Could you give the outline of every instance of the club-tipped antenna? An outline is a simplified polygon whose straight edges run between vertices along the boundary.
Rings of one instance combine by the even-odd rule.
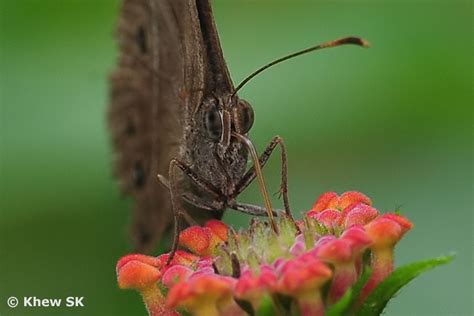
[[[288,55],[275,60],[263,66],[255,71],[244,79],[235,89],[231,97],[234,97],[239,90],[248,82],[256,76],[267,69],[275,65],[292,58],[311,52],[322,49],[327,48],[335,47],[343,45],[350,44],[356,45],[364,47],[369,47],[368,41],[358,37],[347,37],[339,39],[322,43],[302,50]]]

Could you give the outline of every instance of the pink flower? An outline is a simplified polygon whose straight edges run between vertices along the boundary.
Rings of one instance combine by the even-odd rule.
[[[379,212],[374,208],[369,205],[361,203],[353,203],[342,211],[342,219],[341,223],[344,228],[348,228],[354,225],[364,225],[368,223],[374,219],[379,215]]]
[[[377,210],[371,207],[372,202],[369,198],[361,193],[353,191],[348,191],[339,196],[334,192],[328,192],[321,195],[311,210],[307,213],[307,217],[316,219],[319,223],[323,225],[331,232],[337,231],[337,229],[347,228],[353,225],[361,224],[365,224],[369,222],[379,214]]]
[[[191,268],[181,265],[174,265],[167,269],[163,276],[161,280],[161,281],[163,285],[169,288],[178,283],[184,281],[194,272]]]
[[[365,265],[363,255],[370,252],[371,276],[362,290],[358,300],[360,304],[374,288],[393,271],[394,248],[398,242],[414,225],[403,216],[389,213],[380,215],[378,210],[371,206],[371,200],[361,193],[350,191],[339,196],[332,191],[321,195],[309,213],[298,224],[299,232],[288,216],[277,217],[278,233],[269,225],[257,219],[252,220],[249,230],[230,233],[227,225],[217,220],[211,220],[203,226],[192,226],[180,232],[179,243],[194,253],[178,250],[168,265],[169,253],[156,257],[134,254],[121,258],[117,264],[117,279],[120,288],[136,290],[140,292],[150,315],[179,315],[176,309],[183,310],[184,314],[215,316],[243,316],[247,310],[257,312],[269,298],[280,314],[289,315],[297,310],[301,316],[324,315],[328,307],[337,303],[358,280]]]
[[[331,264],[334,268],[334,274],[328,296],[328,303],[332,304],[338,301],[353,284],[357,281],[358,276],[358,266],[361,261],[362,252],[369,246],[370,240],[363,230],[354,227],[347,231],[338,239],[333,239],[326,242],[316,248],[315,254],[323,261]]]
[[[331,230],[331,231],[335,229],[339,226],[343,219],[343,213],[340,211],[336,209],[329,208],[319,212],[316,212],[313,210],[307,213],[308,217],[316,219],[319,223],[323,225],[327,228]]]
[[[166,304],[169,308],[184,307],[195,315],[200,316],[214,316],[221,315],[220,310],[232,304],[232,291],[234,281],[230,278],[212,274],[200,274],[195,276],[191,275],[186,281],[178,283],[171,288],[168,294]]]
[[[274,291],[282,293],[295,298],[299,307],[301,315],[306,316],[314,315],[312,316],[324,315],[324,305],[322,300],[321,291],[322,286],[331,278],[332,274],[331,269],[311,255],[307,255],[286,262],[279,270],[279,279],[277,283],[274,287]]]
[[[242,273],[237,282],[234,289],[234,295],[237,299],[249,301],[256,310],[259,307],[262,297],[270,290],[274,287],[277,281],[277,277],[272,267],[268,265],[264,265],[260,267],[260,272],[254,272],[249,269],[247,269]]]
[[[366,297],[378,284],[390,274],[392,273],[394,265],[394,250],[395,246],[405,233],[413,227],[413,224],[407,219],[402,216],[395,214],[385,214],[380,216],[365,226],[365,229],[372,242],[371,248],[371,260],[372,274],[362,292],[362,299]]]
[[[200,258],[199,256],[190,253],[182,250],[177,250],[173,258],[170,263],[170,266],[177,264],[189,266],[197,262]],[[158,259],[162,268],[163,269],[167,269],[166,264],[168,260],[169,256],[169,253],[165,253],[156,258]]]

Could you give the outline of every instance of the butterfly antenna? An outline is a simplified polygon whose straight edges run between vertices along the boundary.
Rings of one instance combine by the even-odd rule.
[[[273,210],[270,199],[265,182],[262,171],[258,156],[255,148],[252,142],[246,137],[242,135],[232,131],[232,136],[233,136],[242,142],[247,148],[249,150],[250,156],[253,162],[257,179],[259,183],[259,187],[262,195],[269,220],[271,226],[274,232],[278,234],[278,228],[273,214]]]
[[[347,37],[339,39],[322,43],[302,50],[288,55],[275,60],[263,66],[255,71],[244,79],[235,89],[231,97],[234,97],[239,90],[248,82],[256,76],[267,69],[275,65],[292,58],[321,49],[335,47],[348,44],[351,44],[363,47],[369,47],[369,43],[365,40],[361,38],[357,37]]]

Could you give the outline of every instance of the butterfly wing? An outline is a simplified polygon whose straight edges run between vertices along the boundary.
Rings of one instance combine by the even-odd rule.
[[[204,80],[202,42],[199,29],[194,1],[160,0],[125,0],[121,7],[117,33],[119,48],[118,65],[111,79],[110,100],[108,118],[115,155],[115,172],[125,193],[132,196],[134,201],[132,235],[135,251],[150,252],[172,222],[172,212],[168,192],[157,180],[157,174],[168,175],[168,167],[171,159],[179,156],[189,109],[199,103]]]

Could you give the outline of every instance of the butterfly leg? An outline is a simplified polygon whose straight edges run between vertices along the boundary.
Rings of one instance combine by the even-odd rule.
[[[225,208],[225,204],[223,202],[219,201],[204,201],[200,198],[197,195],[187,193],[182,195],[183,200],[191,205],[192,205],[200,209],[206,210],[209,211],[220,211],[224,209]]]
[[[280,146],[281,152],[281,181],[280,188],[278,192],[283,198],[284,206],[286,215],[294,222],[294,219],[290,207],[289,203],[288,190],[288,174],[287,157],[286,148],[283,139],[279,136],[275,136],[267,146],[265,150],[260,157],[259,160],[260,165],[263,167],[265,166],[274,150],[278,146]],[[236,186],[233,196],[234,197],[238,196],[243,190],[245,190],[256,177],[255,168],[251,167],[246,173]]]
[[[233,209],[237,211],[255,216],[267,216],[267,210],[263,207],[250,204],[242,203],[238,202],[234,199],[233,199],[229,201],[228,202],[228,206]],[[277,216],[277,212],[274,211],[274,215]]]
[[[190,193],[183,193],[181,196],[183,200],[189,204],[204,210],[211,211],[218,211],[223,210],[225,207],[225,203],[217,200],[208,201],[204,201],[200,198],[194,194]],[[168,180],[160,174],[158,176],[159,181],[170,191],[170,185]],[[211,189],[203,188],[207,192]]]
[[[171,181],[171,167],[177,167],[196,184],[199,188],[208,193],[217,199],[219,199],[223,196],[222,192],[210,183],[201,177],[192,170],[189,166],[182,162],[176,159],[173,159],[170,161],[169,178]],[[170,190],[171,190],[171,186],[168,180],[159,173],[158,178],[162,184]]]
[[[172,248],[166,264],[168,265],[173,258],[178,248],[180,228],[180,219],[183,218],[188,221],[194,222],[183,208],[180,199],[180,194],[177,187],[178,181],[176,173],[176,169],[180,170],[194,182],[199,187],[219,199],[223,195],[218,190],[209,183],[200,177],[188,166],[184,163],[176,159],[171,159],[169,166],[169,184],[161,175],[159,178],[165,186],[168,186],[170,191],[172,208],[174,220],[174,232]]]

